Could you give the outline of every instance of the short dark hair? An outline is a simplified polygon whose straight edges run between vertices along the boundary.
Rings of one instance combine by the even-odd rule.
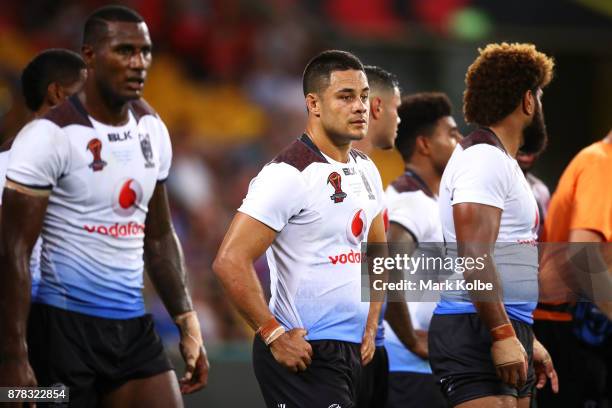
[[[127,7],[115,5],[110,5],[99,8],[89,15],[85,23],[83,34],[83,44],[94,45],[107,34],[107,22],[127,22],[140,23],[144,22],[142,16],[135,11]]]
[[[303,75],[303,91],[305,97],[308,93],[319,92],[327,87],[329,83],[331,73],[335,71],[358,70],[365,72],[363,65],[359,59],[350,52],[338,50],[327,50],[319,54],[309,61],[305,69]]]
[[[502,120],[516,109],[525,93],[530,90],[534,92],[538,88],[543,88],[552,80],[554,68],[554,60],[538,50],[533,44],[502,43],[488,45],[483,49],[479,49],[479,55],[468,69],[465,80],[466,88],[464,92],[463,107],[466,122],[484,126],[491,126]]]
[[[399,84],[398,80],[396,76],[380,67],[376,66],[369,65],[364,67],[365,71],[371,91],[392,91],[396,88],[399,88]]]
[[[80,55],[74,52],[66,49],[49,49],[40,53],[29,62],[22,72],[21,79],[22,93],[27,107],[32,111],[37,111],[42,105],[47,94],[48,87],[52,82],[57,82],[63,85],[69,85],[79,80],[81,70],[86,69],[86,66]]]
[[[402,98],[402,102],[398,110],[398,115],[401,121],[398,127],[397,137],[395,141],[396,147],[405,161],[409,160],[414,152],[417,135],[431,136],[439,119],[451,115],[452,111],[452,105],[447,95],[440,92],[427,92],[408,95]]]

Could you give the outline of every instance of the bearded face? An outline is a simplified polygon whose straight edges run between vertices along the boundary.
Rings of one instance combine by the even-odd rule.
[[[537,103],[532,122],[523,129],[523,138],[524,142],[520,149],[523,153],[530,154],[538,154],[542,152],[546,146],[548,137],[543,113],[540,104]]]

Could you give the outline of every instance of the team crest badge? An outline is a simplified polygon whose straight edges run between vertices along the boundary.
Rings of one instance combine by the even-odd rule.
[[[346,193],[342,191],[341,182],[341,178],[340,174],[336,172],[333,172],[328,176],[327,183],[331,184],[334,189],[334,194],[331,195],[330,198],[334,203],[339,203],[343,202],[347,195]]]
[[[141,149],[145,163],[145,168],[151,168],[155,166],[155,164],[153,161],[153,153],[150,140],[150,137],[148,133],[144,134],[139,134],[139,138]]]
[[[93,157],[93,161],[87,166],[95,172],[103,170],[103,169],[108,163],[101,158],[102,143],[98,138],[94,138],[89,141],[87,145],[86,149],[90,151]]]

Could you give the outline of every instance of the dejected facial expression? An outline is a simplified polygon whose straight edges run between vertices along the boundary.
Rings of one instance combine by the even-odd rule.
[[[367,78],[364,72],[359,70],[347,70],[343,71],[333,71],[330,76],[329,86],[320,93],[318,98],[319,108],[319,115],[323,129],[334,142],[341,144],[363,139],[367,133],[369,114],[369,90]]]
[[[523,144],[520,148],[520,151],[527,154],[538,154],[542,152],[546,146],[548,137],[543,113],[541,101],[542,91],[538,90],[536,93],[536,102],[532,120],[531,123],[526,126],[523,131]]]
[[[462,138],[462,136],[458,129],[455,121],[452,116],[445,116],[438,120],[433,132],[429,138],[430,156],[433,166],[441,176],[457,144]]]
[[[151,63],[152,57],[151,53],[152,45],[146,23],[120,22],[107,22],[107,34],[94,46],[93,55],[88,62],[89,67],[93,70],[96,82],[103,94],[113,100],[124,102],[141,98],[147,73]]]
[[[374,146],[380,149],[393,149],[400,120],[398,113],[398,109],[401,104],[401,98],[400,91],[396,86],[392,92],[386,92],[381,95],[380,94],[382,111],[378,120],[380,121],[380,131],[375,135],[375,139],[372,142]]]

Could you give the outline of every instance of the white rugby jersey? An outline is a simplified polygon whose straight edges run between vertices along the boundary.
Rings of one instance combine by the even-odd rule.
[[[77,97],[73,96],[47,114],[44,118],[35,120],[24,127],[13,143],[7,176],[8,180],[30,187],[52,190],[42,228],[41,279],[38,293],[34,301],[77,312],[101,317],[125,319],[144,315],[144,304],[142,299],[144,226],[148,204],[157,182],[165,180],[168,175],[172,153],[168,131],[163,123],[146,102],[140,100],[129,103],[129,120],[127,124],[115,127],[102,124],[90,117]]]
[[[409,170],[390,184],[386,191],[386,197],[389,213],[389,222],[398,224],[410,232],[418,243],[439,243],[443,241],[441,224],[438,209],[437,198],[429,189],[424,181],[415,173]],[[389,324],[385,320],[385,346],[388,352],[390,372],[406,372],[431,373],[431,369],[427,360],[424,360],[407,349],[394,332]],[[430,322],[436,302],[407,302],[413,327],[418,330],[428,330]],[[433,245],[428,245],[426,250],[417,250],[419,254],[424,252],[428,256],[441,256],[438,251],[432,252]]]
[[[30,267],[31,279],[31,295],[33,299],[36,295],[38,290],[38,286],[40,278],[40,256],[42,241],[40,237],[38,237],[32,250],[29,267]],[[6,178],[6,173],[9,161],[10,153],[10,147],[12,144],[12,140],[9,140],[4,146],[0,147],[0,208],[2,204],[2,196]]]
[[[330,339],[357,343],[361,342],[370,304],[361,300],[361,243],[366,240],[373,219],[383,210],[382,183],[377,168],[365,154],[351,149],[348,163],[337,162],[326,156],[314,145],[307,135],[303,135],[282,152],[251,181],[248,193],[239,211],[257,219],[279,233],[266,253],[270,271],[271,289],[270,310],[286,329],[306,328],[308,340]]]
[[[539,223],[539,212],[532,190],[516,160],[506,153],[503,145],[491,130],[482,128],[472,133],[461,141],[454,151],[442,176],[440,188],[439,207],[444,236],[446,243],[456,243],[456,238],[452,206],[461,203],[478,203],[500,208],[502,212],[494,256],[504,291],[504,303],[510,317],[532,324],[532,312],[537,301],[538,293],[537,275],[538,271],[538,256],[536,242]],[[467,292],[445,292],[435,312],[440,314],[455,313],[471,313],[475,311]],[[452,274],[454,278],[463,279],[462,274]]]

